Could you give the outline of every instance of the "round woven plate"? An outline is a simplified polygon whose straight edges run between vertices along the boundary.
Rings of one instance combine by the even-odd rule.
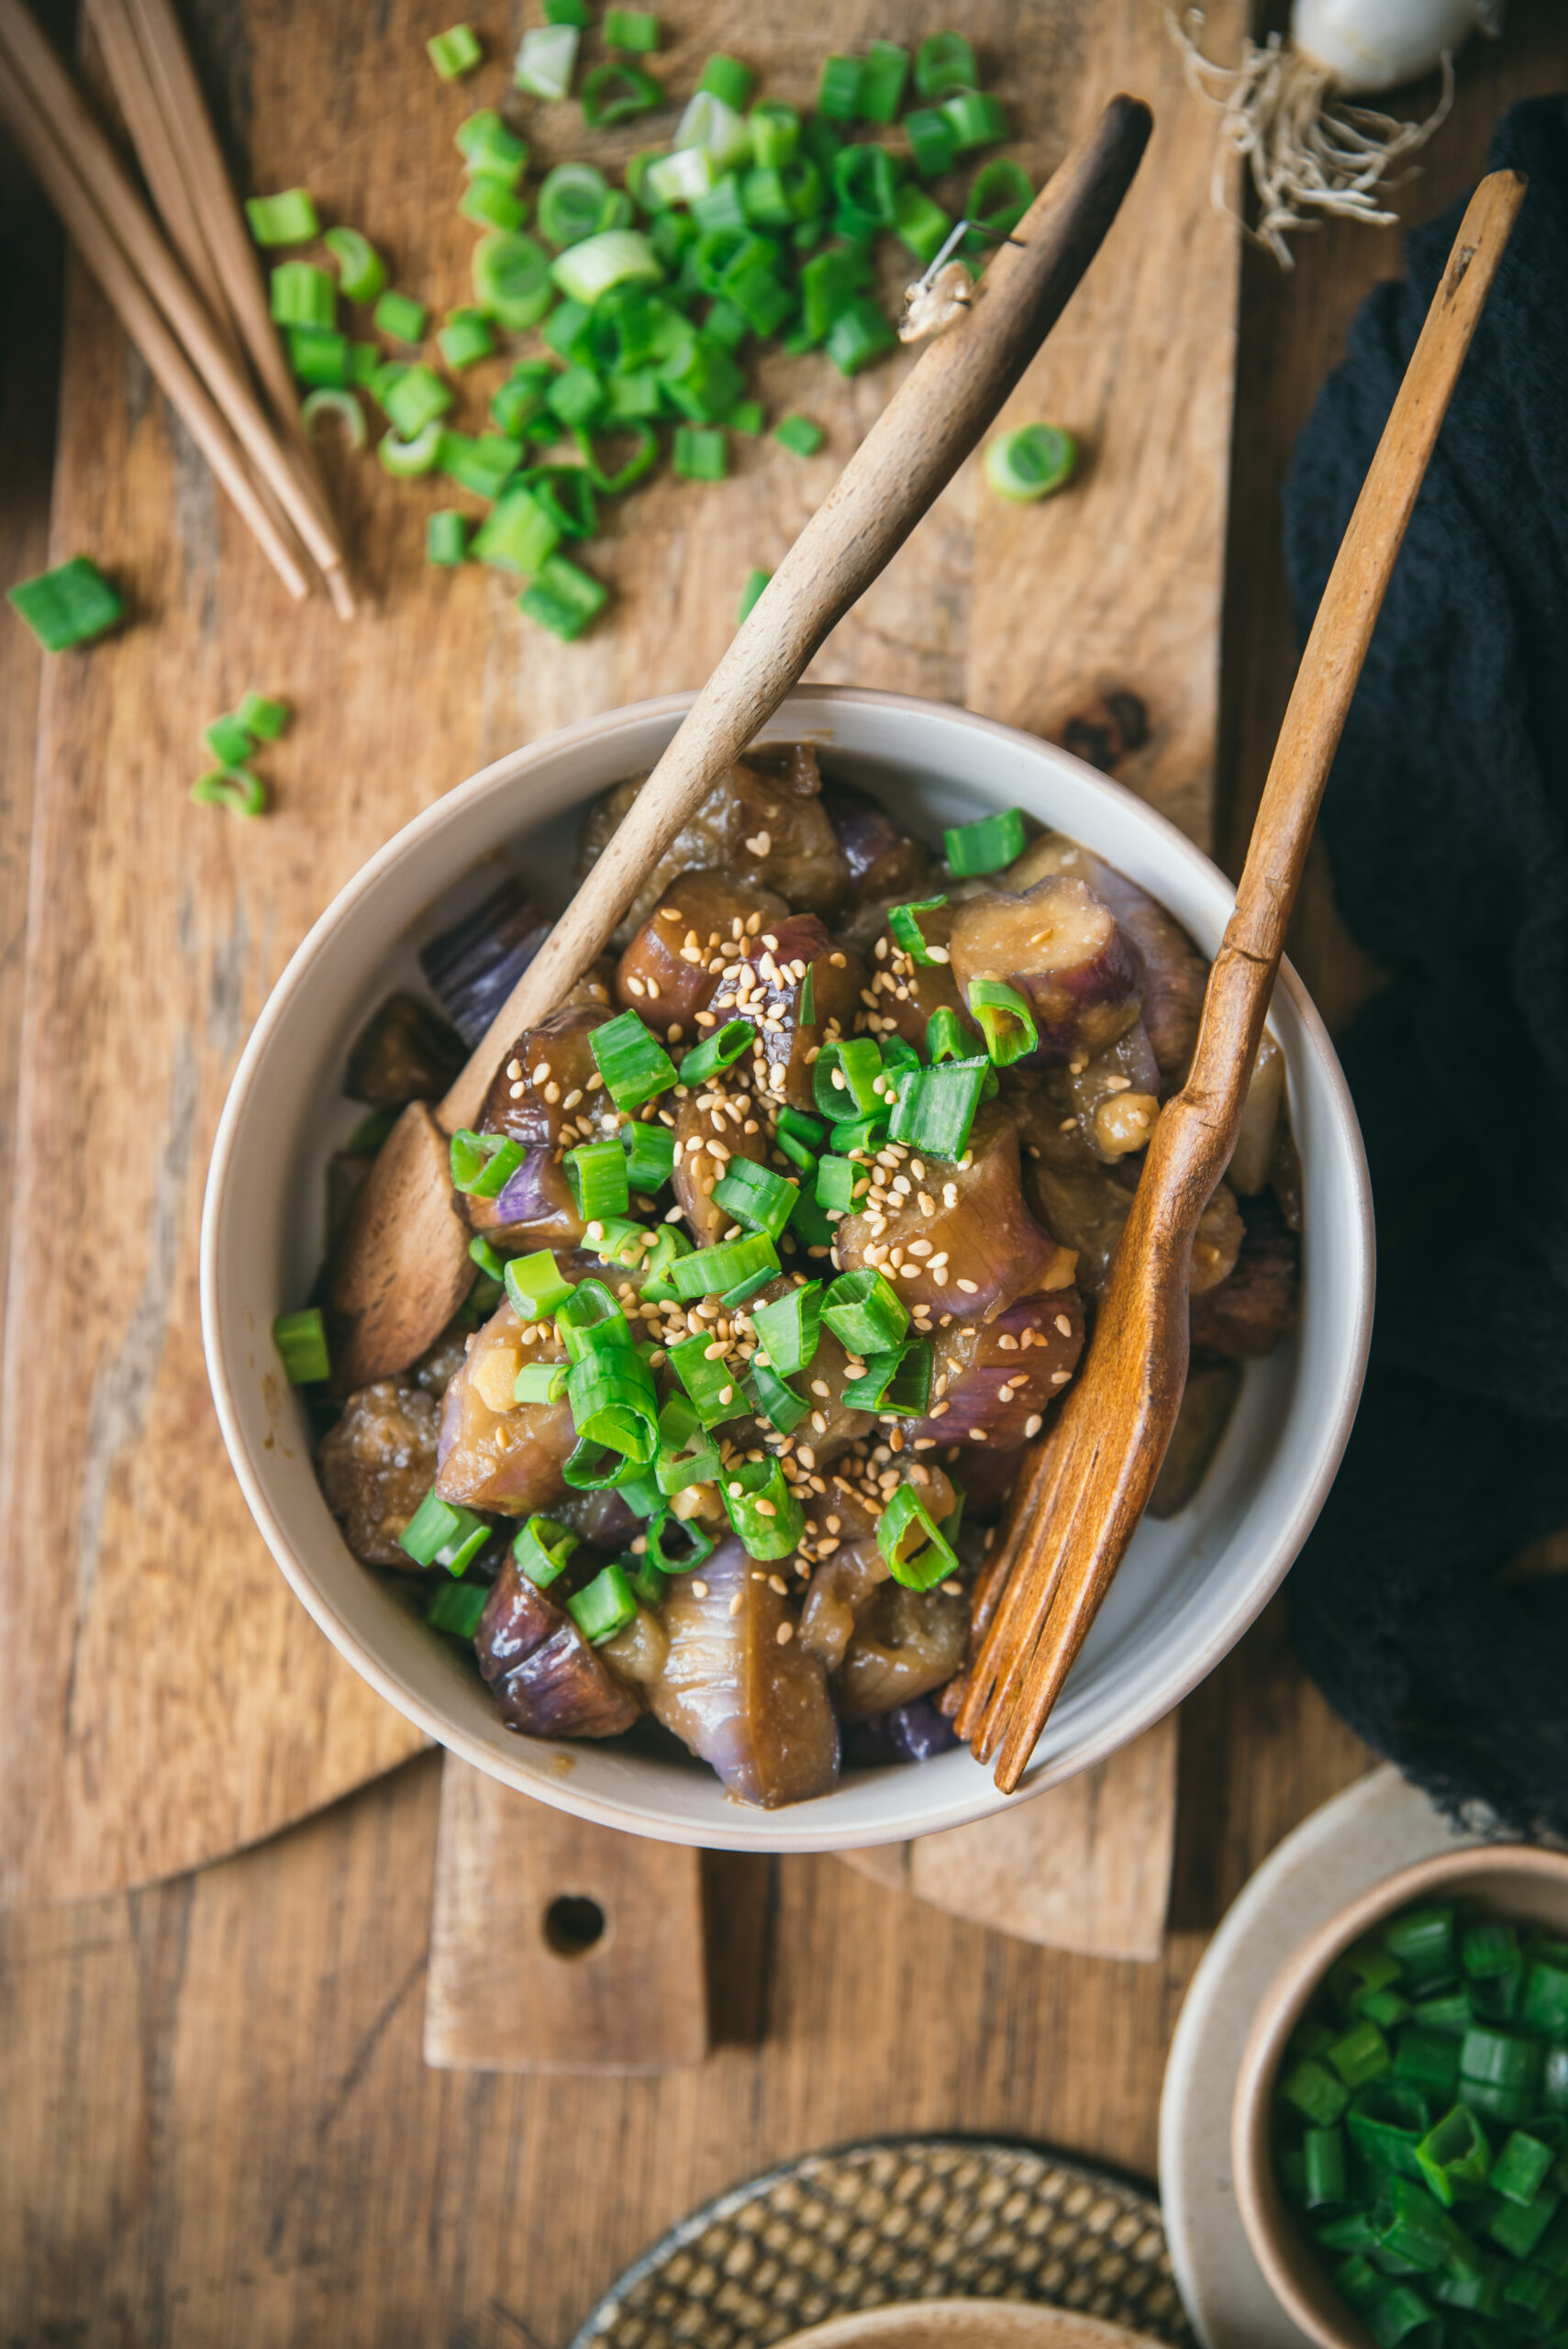
[[[834,2316],[893,2303],[956,2297],[1054,2304],[1102,2317],[1179,2349],[1194,2349],[1171,2270],[1158,2204],[1151,2197],[1115,2177],[1020,2145],[929,2138],[883,2141],[806,2157],[733,2188],[679,2224],[620,2277],[581,2328],[570,2349],[761,2349]]]

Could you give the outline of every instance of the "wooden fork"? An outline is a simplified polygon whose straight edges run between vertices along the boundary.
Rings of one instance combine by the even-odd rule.
[[[1162,1109],[1096,1320],[1084,1368],[1020,1479],[974,1609],[975,1657],[954,1724],[1006,1793],[1016,1787],[1145,1508],[1162,1463],[1186,1381],[1190,1256],[1196,1225],[1228,1165],[1323,790],[1396,560],[1456,381],[1526,191],[1522,176],[1501,171],[1483,180],[1467,211],[1339,552],[1303,656],[1262,796],[1231,918],[1209,977],[1192,1069],[1183,1090]]]

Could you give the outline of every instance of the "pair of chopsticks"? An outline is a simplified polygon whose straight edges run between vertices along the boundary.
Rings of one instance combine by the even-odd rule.
[[[170,0],[88,0],[114,91],[168,236],[140,197],[61,61],[21,0],[0,0],[0,111],[88,266],[292,597],[303,599],[318,573],[341,618],[355,611],[343,550],[299,417],[296,395],[270,316],[263,283]]]

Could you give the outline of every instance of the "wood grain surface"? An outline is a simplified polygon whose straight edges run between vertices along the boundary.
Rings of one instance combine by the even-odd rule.
[[[774,566],[912,362],[841,383],[820,358],[766,360],[761,386],[771,413],[801,406],[829,429],[825,452],[803,463],[768,440],[741,447],[734,479],[710,487],[662,479],[627,503],[590,557],[620,595],[615,623],[565,647],[522,622],[500,574],[424,567],[424,516],[451,487],[390,484],[373,463],[339,463],[333,494],[372,608],[350,628],[289,606],[90,286],[71,274],[50,549],[92,546],[149,624],[48,669],[41,715],[22,1052],[24,1105],[0,1459],[24,1542],[8,1544],[0,1592],[0,1761],[16,1796],[0,1817],[0,1898],[60,1898],[155,1877],[248,1842],[386,1768],[418,1741],[337,1662],[287,1592],[251,1527],[219,1444],[196,1338],[196,1243],[203,1171],[229,1070],[271,983],[308,923],[378,843],[435,796],[518,740],[654,691],[700,684],[731,639],[735,600],[751,565]],[[1057,731],[1097,685],[1133,685],[1150,705],[1151,738],[1122,772],[1200,834],[1208,828],[1236,249],[1207,199],[1212,119],[1187,92],[1160,11],[1146,0],[984,0],[963,18],[1022,134],[1010,148],[1040,180],[1117,88],[1146,95],[1158,117],[1150,155],[1093,273],[1013,406],[1059,416],[1090,449],[1084,481],[1056,506],[1003,518],[969,465],[813,665],[813,674],[926,693]],[[324,217],[358,224],[392,255],[399,283],[445,306],[462,296],[472,230],[454,213],[461,176],[446,135],[473,106],[501,95],[511,25],[482,25],[495,61],[457,89],[435,85],[421,42],[438,24],[428,5],[392,0],[374,21],[292,0],[250,0],[233,16],[214,7],[192,30],[219,113],[242,120],[250,188],[309,183]],[[939,0],[816,0],[766,16],[734,0],[695,0],[666,14],[668,86],[688,89],[711,47],[743,52],[772,95],[808,102],[825,50],[940,25]],[[276,806],[253,827],[187,802],[203,724],[250,686],[289,696],[295,726],[262,762]],[[536,154],[627,151],[658,127],[585,136],[575,106],[531,113]],[[465,377],[460,422],[478,423],[495,365]],[[1233,42],[1241,0],[1211,11],[1211,38]]]
[[[348,2349],[557,2349],[624,2264],[701,2199],[794,2152],[889,2130],[960,2129],[1027,2137],[1151,2174],[1163,2054],[1191,1970],[1223,1909],[1288,1829],[1365,1767],[1365,1753],[1329,1715],[1289,1656],[1278,1604],[1184,1705],[1170,1936],[1158,1965],[1130,1965],[1032,1948],[887,1895],[828,1859],[723,1863],[709,1974],[718,1986],[754,1968],[726,1965],[723,1932],[765,1938],[764,2010],[698,2070],[661,2079],[519,2080],[429,2071],[419,2052],[440,1769],[428,1756],[257,1851],[153,1889],[0,1917],[0,2335],[28,2344],[346,2344]],[[1254,253],[1244,258],[1226,612],[1218,841],[1244,840],[1294,671],[1296,647],[1279,549],[1278,494],[1295,437],[1363,292],[1399,267],[1398,234],[1336,227],[1302,240],[1294,279]],[[1475,179],[1496,114],[1513,98],[1561,85],[1561,16],[1554,0],[1513,0],[1507,43],[1465,55],[1454,116],[1395,202],[1406,219],[1426,219]],[[6,341],[0,387],[16,466],[4,513],[6,551],[41,559],[36,489],[50,465],[49,342]],[[960,598],[925,605],[892,575],[873,620],[918,691],[961,691],[969,636]],[[1298,909],[1292,951],[1320,1000],[1340,1014],[1369,984],[1318,886]],[[11,747],[37,662],[17,629],[0,629],[0,715]],[[6,204],[0,301],[40,264],[33,226]],[[104,522],[141,584],[155,577],[140,539],[107,508]],[[8,775],[0,878],[14,873],[26,819]],[[53,543],[62,552],[87,518],[80,507]],[[0,991],[18,962],[7,927]],[[443,779],[423,760],[410,793]],[[452,584],[483,603],[488,582]]]

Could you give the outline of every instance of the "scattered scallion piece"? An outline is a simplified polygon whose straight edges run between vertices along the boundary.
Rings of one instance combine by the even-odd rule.
[[[418,1564],[425,1567],[442,1566],[455,1577],[461,1575],[490,1537],[491,1527],[472,1510],[443,1501],[433,1489],[427,1494],[400,1536],[400,1546]]]
[[[772,572],[760,567],[754,567],[748,575],[736,612],[736,627],[742,626],[772,578]]]
[[[782,1378],[795,1375],[808,1367],[817,1351],[821,1320],[822,1291],[820,1283],[808,1282],[787,1292],[784,1296],[753,1310],[752,1323],[768,1364]]]
[[[635,281],[661,283],[664,271],[647,239],[634,228],[610,228],[570,242],[552,265],[552,276],[561,292],[592,308],[615,286]]]
[[[430,514],[427,519],[426,551],[428,562],[443,567],[454,567],[464,563],[468,553],[468,526],[464,516],[456,509],[439,509]]]
[[[514,1383],[514,1399],[519,1404],[552,1404],[563,1398],[567,1393],[568,1365],[558,1362],[533,1362],[523,1364],[517,1371]]]
[[[876,1541],[894,1579],[917,1591],[925,1591],[959,1572],[959,1561],[920,1499],[917,1486],[900,1483],[877,1522]]]
[[[982,464],[988,484],[997,495],[1012,502],[1029,502],[1054,493],[1070,482],[1075,469],[1077,449],[1071,436],[1054,425],[1040,423],[1018,427],[988,444]]]
[[[377,329],[407,345],[417,345],[423,340],[428,322],[428,308],[413,297],[395,290],[388,290],[379,296],[373,311],[373,322]]]
[[[715,482],[727,477],[727,456],[725,436],[722,429],[695,425],[678,426],[673,437],[673,465],[677,475],[689,479]]]
[[[830,53],[823,60],[817,91],[817,112],[830,122],[852,122],[860,113],[863,69],[861,60],[845,55]]]
[[[255,818],[264,813],[267,803],[265,786],[261,778],[248,765],[233,765],[204,774],[192,785],[189,796],[195,803],[222,806],[241,818]]]
[[[514,84],[523,93],[550,102],[563,101],[569,92],[576,63],[580,35],[576,26],[549,23],[524,32],[514,63]]]
[[[450,1138],[450,1172],[453,1187],[466,1196],[485,1198],[497,1197],[524,1161],[523,1147],[501,1133],[482,1133],[462,1128]]]
[[[1006,139],[1009,133],[1006,109],[994,95],[973,89],[961,91],[943,101],[940,109],[953,129],[957,151],[961,154],[979,146]]]
[[[689,1087],[696,1086],[738,1062],[751,1050],[758,1032],[751,1022],[738,1019],[725,1021],[682,1058],[678,1074],[679,1082]]]
[[[1021,810],[1014,808],[994,814],[973,823],[946,829],[943,836],[944,854],[955,877],[971,877],[998,870],[1016,861],[1022,852],[1027,840]]]
[[[842,374],[852,377],[884,351],[895,348],[898,338],[882,310],[870,295],[856,295],[828,327],[825,341],[826,351]]]
[[[660,1447],[654,1465],[654,1482],[661,1496],[673,1496],[694,1486],[714,1481],[720,1465],[718,1451],[697,1411],[685,1393],[673,1393],[662,1408],[659,1422]]]
[[[568,1598],[565,1608],[585,1640],[597,1646],[613,1638],[635,1619],[638,1604],[621,1564],[612,1562],[581,1590]]]
[[[749,1407],[737,1374],[727,1364],[721,1353],[711,1357],[708,1349],[712,1341],[705,1330],[670,1346],[667,1357],[704,1429],[710,1429],[743,1413]]]
[[[495,347],[490,326],[482,311],[475,307],[461,306],[449,312],[445,325],[438,333],[437,340],[443,358],[451,369],[459,371],[492,354]]]
[[[472,28],[462,22],[426,40],[427,51],[439,78],[447,82],[472,72],[483,61],[483,49]]]
[[[535,215],[540,236],[560,250],[599,233],[609,186],[603,173],[595,166],[583,162],[566,162],[554,166],[540,184]]]
[[[791,414],[781,420],[774,429],[773,438],[797,456],[809,457],[822,446],[826,437],[824,429],[811,419],[798,414]]]
[[[479,226],[503,232],[513,232],[521,227],[528,215],[528,203],[501,180],[481,173],[472,176],[458,206],[461,216]]]
[[[634,1110],[676,1084],[676,1072],[666,1052],[635,1013],[627,1011],[590,1031],[589,1043],[595,1062],[617,1108]]]
[[[1027,997],[1000,980],[978,977],[970,982],[968,992],[969,1007],[982,1029],[990,1060],[997,1067],[1006,1066],[1027,1056],[1038,1047],[1038,1032]]]
[[[519,1318],[526,1322],[535,1322],[551,1317],[573,1294],[574,1285],[563,1276],[552,1252],[543,1251],[508,1260],[504,1275],[507,1296]]]
[[[921,41],[915,55],[914,76],[916,90],[924,100],[941,99],[955,91],[979,88],[979,74],[973,50],[966,38],[951,30],[933,34]]]
[[[895,43],[879,39],[873,41],[862,62],[859,97],[859,112],[862,118],[882,124],[893,124],[898,115],[910,66],[909,52]]]
[[[251,747],[251,736],[237,714],[228,714],[219,718],[204,729],[203,740],[214,757],[226,766],[239,765],[250,757]]]
[[[245,209],[252,235],[257,244],[269,248],[311,241],[319,235],[319,224],[312,198],[306,189],[296,188],[270,196],[247,199]]]
[[[624,1216],[630,1203],[627,1157],[617,1139],[612,1138],[578,1146],[566,1152],[562,1162],[569,1184],[584,1223]]]
[[[914,109],[904,117],[902,126],[909,140],[916,172],[924,182],[932,180],[950,169],[957,154],[957,139],[952,126],[939,107],[931,106]]]
[[[446,436],[439,420],[432,420],[411,438],[406,439],[394,430],[384,435],[377,447],[377,459],[384,470],[395,478],[415,478],[429,473],[436,467]]]
[[[585,75],[580,93],[584,119],[590,128],[607,128],[651,110],[662,104],[664,94],[659,83],[647,72],[622,60],[604,62]]]
[[[749,1555],[764,1561],[791,1555],[805,1533],[805,1518],[802,1505],[785,1482],[778,1459],[770,1457],[761,1462],[736,1465],[722,1476],[720,1489],[732,1527]]]
[[[452,407],[454,396],[451,387],[428,366],[419,362],[406,368],[396,381],[388,387],[381,405],[395,430],[406,439],[417,435],[426,425],[444,416]]]
[[[917,965],[929,966],[948,959],[945,952],[934,955],[929,948],[918,920],[920,915],[937,910],[948,903],[945,894],[924,900],[912,901],[892,907],[888,917],[889,929],[897,944],[909,953]]]
[[[862,1358],[897,1348],[906,1334],[911,1316],[886,1276],[872,1267],[840,1275],[828,1288],[822,1301],[822,1319],[850,1353]]]
[[[434,1628],[464,1641],[475,1638],[489,1594],[489,1586],[482,1583],[453,1582],[439,1586],[426,1606],[425,1620]]]
[[[435,462],[439,470],[479,495],[495,499],[518,463],[518,445],[504,435],[484,434],[473,438],[437,426],[439,436]]]
[[[641,54],[652,53],[657,48],[659,18],[652,11],[610,7],[606,9],[602,27],[603,37],[607,46]]]
[[[280,699],[267,696],[254,691],[246,691],[235,714],[239,722],[252,738],[271,741],[279,739],[286,729],[291,714],[289,705]]]
[[[357,301],[373,301],[386,286],[387,271],[384,261],[361,232],[347,227],[333,227],[325,232],[323,241],[338,263],[339,290],[347,298]]]
[[[626,1152],[628,1180],[631,1189],[647,1194],[654,1193],[671,1179],[673,1168],[674,1136],[673,1130],[654,1122],[635,1121],[622,1132],[621,1140]]]
[[[799,1196],[798,1185],[771,1169],[735,1155],[717,1183],[712,1195],[715,1203],[743,1226],[777,1241],[790,1219]]]
[[[311,262],[291,260],[273,266],[270,279],[270,311],[275,323],[287,327],[315,326],[332,327],[336,314],[336,290],[330,274]]]
[[[529,151],[528,143],[506,124],[495,109],[483,109],[465,118],[453,138],[470,173],[500,180],[509,187],[516,188],[526,168]]]
[[[549,256],[536,239],[517,230],[486,235],[477,241],[471,259],[471,273],[476,306],[507,332],[521,331],[541,322],[556,300]]]
[[[321,1311],[317,1307],[275,1317],[272,1332],[289,1383],[294,1386],[323,1383],[330,1376],[330,1362]]]
[[[899,1346],[868,1355],[864,1373],[844,1384],[841,1399],[848,1408],[888,1414],[921,1417],[929,1408],[933,1369],[930,1341],[913,1337]]]
[[[320,387],[309,393],[301,405],[301,417],[308,437],[314,438],[317,425],[323,417],[334,416],[343,423],[350,444],[358,451],[367,444],[368,430],[362,407],[350,391],[340,387]]]
[[[713,1294],[725,1295],[760,1272],[764,1278],[776,1276],[780,1266],[771,1236],[763,1231],[755,1231],[737,1241],[722,1241],[696,1251],[674,1263],[669,1269],[670,1284],[680,1298],[695,1300]]]
[[[316,326],[296,326],[286,329],[291,373],[303,383],[334,388],[347,387],[350,375],[349,339],[333,328]]]

